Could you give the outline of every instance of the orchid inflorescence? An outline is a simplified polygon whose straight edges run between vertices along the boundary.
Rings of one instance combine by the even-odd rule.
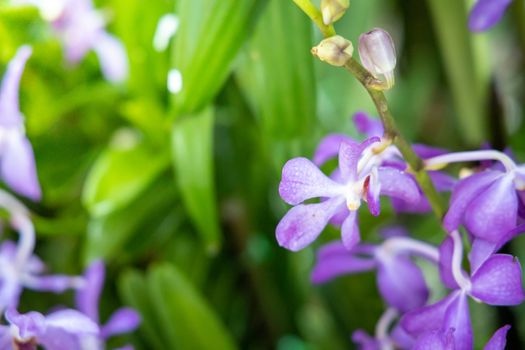
[[[0,190],[0,208],[7,212],[11,228],[19,234],[18,243],[5,239],[0,245],[0,314],[5,317],[6,323],[0,325],[0,350],[35,349],[40,345],[46,349],[63,350],[83,350],[104,349],[105,340],[111,336],[134,330],[140,322],[140,317],[136,311],[128,308],[123,308],[114,313],[104,326],[100,324],[98,313],[98,303],[104,280],[104,264],[100,261],[94,261],[87,269],[83,276],[53,275],[45,275],[46,265],[34,254],[35,242],[35,231],[29,212],[23,204],[5,190]],[[25,64],[32,52],[30,46],[22,46],[11,61],[4,76],[0,90],[0,145],[1,179],[14,191],[33,200],[40,199],[41,191],[37,175],[35,161],[30,141],[25,134],[23,118],[18,102],[18,88]],[[47,292],[61,293],[69,289],[76,290],[76,308],[59,308],[45,316],[39,312],[18,313],[19,300],[24,289]]]
[[[433,210],[412,166],[393,139],[400,133],[384,123],[385,115],[379,121],[359,111],[353,118],[355,128],[366,137],[361,141],[342,134],[331,134],[322,139],[311,160],[301,157],[289,160],[283,167],[279,193],[284,201],[293,206],[277,224],[276,235],[279,245],[291,251],[298,251],[313,243],[329,223],[341,231],[341,240],[331,242],[319,248],[311,276],[312,283],[324,283],[339,276],[370,271],[377,271],[377,287],[388,308],[377,323],[375,335],[371,336],[362,330],[355,331],[352,339],[362,349],[445,349],[468,350],[473,348],[473,334],[468,300],[495,306],[518,306],[525,300],[520,263],[517,258],[500,252],[502,247],[525,230],[525,165],[517,163],[510,154],[488,149],[463,152],[454,152],[418,144],[410,146],[420,160],[422,171],[426,171],[436,192],[451,193],[448,210],[441,220],[444,231],[442,243],[438,246],[411,237],[403,228],[385,228],[381,244],[362,243],[358,220],[358,211],[364,202],[373,216],[380,215],[380,196],[389,197],[396,213],[426,213]],[[377,28],[359,37],[359,52],[364,68],[376,82],[369,85],[359,69],[348,69],[355,65],[350,51],[344,50],[352,44],[341,36],[328,36],[313,52],[322,60],[337,66],[344,66],[360,80],[374,99],[374,92],[391,88],[394,82],[393,71],[396,61],[392,38],[383,30]],[[472,13],[471,23],[484,20],[483,29],[496,23],[510,1],[479,0]],[[417,260],[422,258],[433,264],[443,286],[449,289],[449,294],[437,302],[429,303],[430,292]],[[509,325],[504,325],[494,333],[483,349],[504,349]],[[442,171],[449,163],[480,163],[455,177]],[[337,159],[337,167],[327,175],[319,168],[332,158]],[[483,19],[495,5],[501,13],[497,16]],[[467,265],[464,261],[464,251],[468,251]]]

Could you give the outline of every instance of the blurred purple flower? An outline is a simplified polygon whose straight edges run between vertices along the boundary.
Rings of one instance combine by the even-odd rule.
[[[427,301],[429,293],[422,273],[418,266],[410,259],[410,255],[415,255],[423,257],[435,263],[438,263],[438,252],[436,248],[422,242],[406,237],[393,237],[388,239],[381,245],[369,245],[359,244],[349,251],[339,242],[333,242],[322,247],[318,250],[316,263],[311,274],[312,283],[322,283],[339,276],[377,269],[377,281],[379,292],[388,305],[401,312],[406,312],[425,305]]]
[[[495,254],[486,259],[478,268],[472,269],[469,277],[461,268],[462,254],[463,248],[460,235],[456,230],[440,247],[440,273],[445,284],[453,290],[448,296],[434,304],[410,311],[403,316],[401,323],[407,332],[416,338],[426,335],[430,332],[436,332],[443,335],[447,333],[449,329],[453,329],[453,337],[456,350],[471,350],[473,342],[473,337],[468,304],[468,295],[477,301],[492,305],[518,305],[525,299],[524,291],[522,286],[521,267],[517,259],[509,255],[501,254]]]
[[[511,4],[512,0],[478,0],[472,9],[470,13],[468,25],[470,30],[474,32],[481,32],[487,30],[495,25],[500,21],[504,14],[508,6]]]
[[[105,275],[105,269],[103,261],[95,261],[86,269],[85,276],[86,283],[83,288],[78,290],[76,296],[76,303],[77,309],[87,316],[94,322],[100,325],[100,333],[96,335],[84,335],[79,338],[79,342],[84,345],[88,349],[92,350],[99,349],[104,349],[104,343],[110,337],[116,335],[130,332],[136,329],[139,325],[141,321],[140,315],[134,310],[130,308],[120,308],[112,314],[107,322],[103,325],[100,324],[98,308],[100,296],[103,287]],[[132,349],[132,347],[128,347],[125,349]]]
[[[34,200],[39,200],[41,197],[41,191],[37,176],[35,161],[32,147],[28,139],[25,134],[24,123],[24,119],[19,107],[19,98],[18,93],[20,80],[27,60],[30,56],[32,51],[31,47],[27,46],[23,46],[18,49],[16,54],[9,64],[1,85],[0,94],[0,173],[2,178],[7,184],[11,188],[16,192]]]
[[[339,147],[339,174],[336,182],[322,173],[316,165],[306,158],[295,158],[287,162],[283,168],[279,192],[284,201],[295,206],[285,215],[276,228],[276,236],[280,245],[292,251],[299,251],[314,241],[332,218],[337,214],[344,218],[342,225],[342,241],[349,250],[360,241],[360,236],[357,221],[357,211],[361,204],[361,200],[365,200],[372,214],[377,216],[380,210],[379,199],[380,194],[401,198],[409,202],[419,202],[419,192],[417,186],[411,177],[402,171],[388,167],[379,167],[374,163],[372,145],[380,141],[379,137],[372,137],[359,144],[353,141],[341,143]],[[323,198],[323,202],[312,204],[301,204],[305,201],[314,198]]]
[[[76,310],[68,309],[57,311],[45,316],[38,312],[29,312],[25,314],[18,313],[15,308],[9,308],[4,314],[10,326],[0,325],[0,349],[5,350],[36,350],[38,344],[49,350],[73,350],[78,349],[75,337],[89,335],[96,336],[99,331],[97,325],[86,316]]]

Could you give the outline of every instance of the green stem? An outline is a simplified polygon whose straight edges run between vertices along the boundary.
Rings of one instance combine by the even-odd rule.
[[[421,188],[429,201],[436,216],[441,220],[444,214],[444,208],[441,197],[436,190],[428,174],[424,168],[424,163],[417,155],[412,148],[410,144],[401,134],[390,111],[386,98],[383,92],[372,87],[377,84],[377,79],[352,57],[344,66],[363,86],[367,90],[375,105],[381,119],[385,132],[384,137],[391,140],[399,150],[403,156],[409,167],[409,171],[413,173]],[[316,19],[321,18],[321,12],[308,0],[293,0],[319,27],[326,38],[335,35],[335,31],[332,26],[328,36],[325,32],[327,28],[321,20],[321,27]]]
[[[324,37],[330,37],[336,35],[335,30],[332,25],[326,26],[323,21],[321,12],[312,4],[310,0],[293,0],[296,5],[306,14],[311,18],[311,19],[319,28]]]

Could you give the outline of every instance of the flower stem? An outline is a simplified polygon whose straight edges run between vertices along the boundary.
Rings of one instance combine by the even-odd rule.
[[[436,190],[429,176],[424,167],[424,163],[413,150],[409,143],[401,134],[390,111],[386,98],[383,92],[376,89],[378,80],[359,63],[354,58],[350,58],[345,67],[363,86],[367,90],[375,105],[381,119],[385,132],[384,137],[391,140],[401,153],[409,167],[409,171],[413,173],[416,179],[427,198],[436,216],[441,220],[444,214],[444,208],[441,197]],[[327,26],[323,24],[321,12],[312,4],[311,0],[293,0],[295,4],[301,8],[312,20],[319,28],[322,33],[326,38],[337,34],[332,26]]]
[[[388,239],[381,245],[381,249],[388,251],[392,251],[396,254],[405,253],[409,253],[423,257],[437,264],[439,260],[439,252],[437,248],[431,245],[421,241],[413,239],[409,237],[393,237]]]
[[[329,37],[336,35],[336,33],[332,25],[328,26],[324,24],[321,12],[312,4],[311,0],[293,0],[296,5],[306,14],[311,18],[311,19],[319,28],[324,37],[328,38]]]

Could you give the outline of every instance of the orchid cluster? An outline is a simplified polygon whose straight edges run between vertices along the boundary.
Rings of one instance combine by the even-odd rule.
[[[10,227],[20,235],[17,243],[6,239],[0,245],[0,313],[5,317],[6,323],[0,325],[0,349],[35,349],[39,346],[52,350],[103,349],[105,341],[110,336],[134,330],[140,322],[140,317],[134,310],[127,308],[119,309],[104,326],[100,325],[98,314],[98,301],[103,286],[104,274],[104,264],[97,260],[90,265],[83,276],[47,275],[44,263],[34,253],[36,238],[29,212],[21,202],[4,190],[0,190],[0,207],[8,214]],[[33,200],[38,200],[41,195],[31,143],[25,135],[23,117],[18,104],[18,88],[25,64],[31,54],[31,47],[22,46],[8,65],[0,90],[0,155],[2,180],[14,191]],[[76,296],[75,309],[60,307],[45,316],[39,312],[33,311],[21,314],[17,311],[21,295],[24,289],[46,292],[61,293],[69,289],[75,290]]]
[[[296,252],[312,244],[329,224],[341,230],[341,240],[331,242],[319,248],[311,276],[312,283],[324,283],[339,276],[376,270],[378,290],[387,307],[372,337],[362,330],[355,331],[352,340],[362,349],[442,349],[469,350],[473,348],[474,336],[470,317],[469,300],[495,306],[512,306],[521,304],[525,299],[520,262],[515,257],[500,252],[501,248],[525,229],[525,165],[516,163],[511,155],[490,149],[451,153],[446,150],[418,144],[409,145],[421,163],[421,171],[426,171],[435,190],[451,194],[448,211],[441,220],[445,235],[439,247],[411,237],[403,228],[386,228],[379,244],[362,242],[358,220],[358,211],[364,201],[373,217],[380,214],[380,196],[389,197],[396,213],[426,213],[431,211],[430,198],[416,175],[420,171],[405,159],[402,149],[394,141],[397,131],[385,123],[384,107],[378,106],[381,122],[360,111],[353,116],[354,127],[366,137],[361,141],[342,134],[331,134],[322,139],[311,160],[300,157],[289,160],[283,167],[279,193],[284,201],[292,206],[276,227],[276,237],[280,246]],[[394,82],[395,52],[391,37],[383,29],[375,29],[360,36],[359,51],[361,62],[371,77],[360,80],[374,98],[375,91],[391,89]],[[320,59],[335,66],[342,66],[362,77],[362,71],[354,69],[351,42],[334,34],[311,51]],[[442,285],[450,292],[443,298],[435,302],[418,262],[422,258],[434,266]],[[501,14],[510,1],[479,0],[472,14],[473,21],[481,21],[478,16],[494,16],[484,19],[483,28],[497,20],[495,5]],[[502,325],[483,348],[490,350],[504,349],[509,325]],[[456,177],[442,171],[449,163],[480,163],[464,170]],[[324,17],[337,18],[332,13],[337,9],[345,10],[338,0],[324,2],[322,11],[333,15]],[[328,175],[321,170],[330,159],[337,159],[337,166]],[[376,105],[384,102],[375,99]]]

